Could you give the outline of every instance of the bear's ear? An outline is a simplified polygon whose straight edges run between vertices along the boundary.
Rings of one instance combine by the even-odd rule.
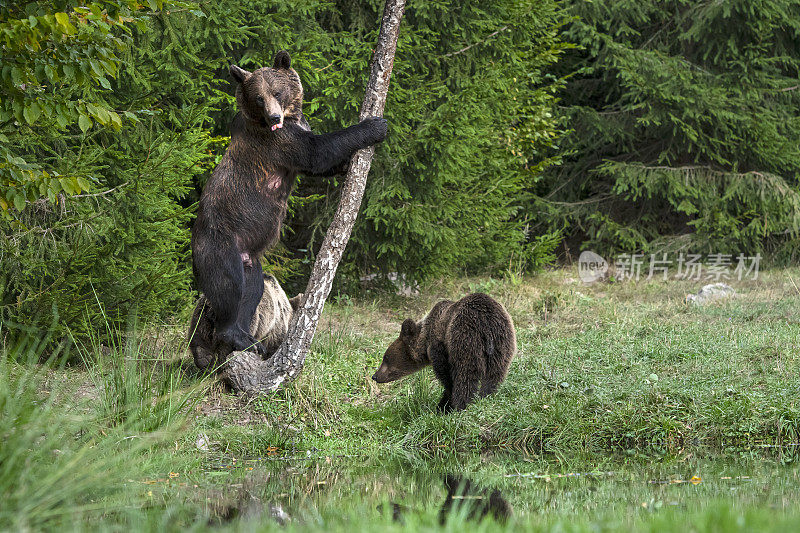
[[[291,64],[291,59],[289,53],[284,50],[280,50],[275,56],[273,68],[276,69],[289,69]]]
[[[230,65],[230,72],[232,76],[238,83],[242,83],[251,73],[241,68],[236,65]]]
[[[417,325],[414,321],[410,319],[406,319],[402,324],[401,329],[401,336],[406,337],[414,337],[417,333],[418,329]]]
[[[293,311],[297,311],[300,306],[301,306],[304,294],[299,292],[296,296],[288,300]]]

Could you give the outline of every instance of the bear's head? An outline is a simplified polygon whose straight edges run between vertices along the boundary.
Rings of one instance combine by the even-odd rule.
[[[371,379],[377,382],[384,383],[394,381],[411,374],[427,366],[430,362],[418,348],[418,344],[421,328],[417,323],[410,319],[406,319],[402,324],[400,336],[390,344],[383,357],[382,363]]]
[[[273,67],[265,67],[249,72],[235,65],[230,66],[231,74],[238,84],[236,91],[237,104],[244,117],[251,121],[268,128],[272,131],[283,127],[285,119],[300,119],[302,115],[303,88],[297,72],[291,68],[291,59],[287,51],[279,51],[275,57]]]

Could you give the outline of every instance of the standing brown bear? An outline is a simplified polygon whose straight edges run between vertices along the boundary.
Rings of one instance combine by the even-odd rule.
[[[379,383],[391,382],[413,373],[430,364],[445,390],[438,407],[441,411],[462,410],[473,400],[476,394],[483,397],[493,393],[505,378],[510,363],[516,352],[516,335],[512,320],[503,306],[486,294],[473,293],[456,302],[447,300],[437,303],[426,317],[417,323],[408,318],[402,323],[400,336],[386,349],[381,366],[371,378]]]
[[[248,72],[234,65],[229,70],[237,82],[236,99],[239,110],[232,123],[230,145],[206,184],[200,199],[197,217],[192,229],[193,270],[197,283],[214,311],[215,345],[228,350],[252,350],[266,357],[266,350],[249,332],[251,320],[263,294],[263,278],[260,260],[264,251],[276,243],[287,208],[287,202],[298,173],[313,175],[331,175],[341,170],[356,151],[382,141],[388,132],[386,120],[372,116],[358,124],[336,132],[320,135],[312,133],[302,113],[303,87],[287,52],[281,50],[275,57],[273,67]]]

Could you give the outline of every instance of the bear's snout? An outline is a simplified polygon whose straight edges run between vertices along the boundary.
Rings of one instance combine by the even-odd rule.
[[[270,125],[270,131],[274,131],[283,127],[283,115],[276,113],[272,113],[268,116],[267,121],[268,125]]]
[[[373,374],[372,379],[373,381],[379,384],[383,384],[392,381],[388,377],[385,369],[382,366]]]

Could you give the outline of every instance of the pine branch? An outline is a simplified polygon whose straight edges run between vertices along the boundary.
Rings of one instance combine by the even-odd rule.
[[[491,39],[491,38],[508,29],[510,25],[506,25],[488,35],[485,39],[482,40],[469,45],[459,50],[445,54],[440,57],[446,58],[461,54],[476,46],[484,43]]]

